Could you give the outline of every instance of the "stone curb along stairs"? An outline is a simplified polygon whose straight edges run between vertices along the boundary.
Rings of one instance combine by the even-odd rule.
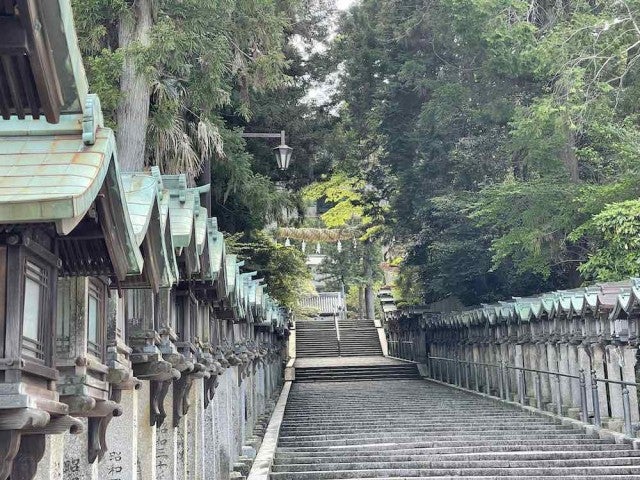
[[[256,456],[248,476],[247,480],[268,480],[275,455],[281,426],[284,416],[286,406],[292,383],[291,381],[286,381],[283,387],[277,403],[273,411],[259,450]]]

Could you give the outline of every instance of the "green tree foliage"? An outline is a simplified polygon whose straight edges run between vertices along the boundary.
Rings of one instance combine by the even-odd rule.
[[[73,5],[78,35],[92,91],[99,93],[108,123],[116,129],[122,161],[131,169],[138,170],[149,164],[159,165],[165,173],[187,173],[190,182],[195,182],[206,165],[211,169],[212,214],[224,231],[240,233],[243,255],[249,256],[251,247],[255,247],[258,265],[270,284],[270,293],[287,305],[291,305],[298,287],[305,284],[308,273],[302,260],[255,232],[275,221],[284,221],[287,211],[297,208],[297,197],[274,181],[287,178],[276,173],[271,143],[255,141],[248,145],[241,135],[243,129],[262,131],[286,130],[296,152],[297,169],[291,183],[308,183],[305,168],[314,164],[317,151],[314,140],[331,128],[318,128],[321,123],[330,124],[322,112],[314,112],[311,105],[303,103],[313,65],[306,52],[310,44],[325,37],[328,25],[328,0],[184,0],[178,1],[156,0],[74,0]],[[123,86],[125,75],[131,68],[142,81],[142,98],[135,109],[148,108],[148,117],[132,123],[122,112],[127,98],[136,96]],[[142,125],[142,155],[127,159],[127,148],[121,150],[121,139],[132,129]],[[144,23],[145,6],[151,10],[148,28],[141,28],[138,35],[125,35]]]
[[[338,228],[347,226],[354,223],[365,225],[371,221],[364,216],[364,211],[362,205],[362,196],[359,192],[364,186],[362,182],[356,178],[349,177],[343,172],[337,172],[327,179],[310,185],[304,189],[303,193],[305,200],[312,201],[316,201],[321,200],[330,205],[329,209],[320,216],[327,228]]]
[[[588,238],[592,245],[587,260],[580,265],[579,269],[583,276],[590,280],[596,280],[613,281],[632,276],[636,277],[640,275],[640,200],[630,200],[609,205],[588,221],[572,232],[570,239],[577,240]]]
[[[621,232],[603,226],[629,215],[623,223],[632,236],[635,217],[631,206],[624,202],[637,197],[639,140],[637,95],[639,88],[640,2],[633,0],[610,2],[586,0],[561,1],[545,0],[363,0],[345,14],[329,54],[341,73],[341,87],[334,101],[341,106],[340,135],[348,144],[350,171],[362,172],[362,182],[373,187],[364,202],[364,212],[383,224],[387,242],[405,253],[399,283],[407,301],[428,302],[456,295],[469,304],[556,288],[576,287],[586,280],[620,279],[634,272],[632,253],[620,250],[636,245]],[[382,215],[376,214],[383,200],[390,201],[390,210]]]
[[[240,258],[246,261],[245,266],[246,271],[258,271],[258,278],[263,277],[268,287],[269,294],[284,306],[295,310],[298,306],[297,301],[300,295],[307,294],[313,291],[310,272],[306,265],[306,257],[299,249],[287,247],[277,244],[269,236],[262,232],[255,232],[248,236],[235,235],[227,238],[230,252],[239,254]]]

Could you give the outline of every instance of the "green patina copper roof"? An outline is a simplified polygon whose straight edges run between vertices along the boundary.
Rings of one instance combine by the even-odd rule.
[[[145,173],[129,173],[121,174],[128,208],[134,232],[139,245],[144,241],[146,235],[153,233],[160,236],[159,241],[159,253],[164,263],[162,285],[171,286],[178,279],[178,269],[172,242],[171,235],[167,235],[166,230],[169,223],[169,193],[164,189],[162,178],[157,176],[152,169],[151,174]],[[149,230],[151,222],[157,222],[156,230]]]
[[[74,135],[14,136],[3,136],[0,152],[0,223],[55,222],[59,233],[68,234],[84,216],[92,204],[102,185],[114,153],[115,141],[112,130],[105,128],[98,128],[95,145],[87,145],[83,143],[81,130]],[[21,122],[43,124],[43,121],[31,120],[22,120]]]
[[[216,280],[221,270],[224,252],[224,238],[222,233],[218,230],[216,218],[209,218],[207,221],[207,230],[208,240],[207,244],[209,249],[209,274],[212,280]]]
[[[175,248],[186,248],[190,244],[193,231],[194,215],[193,217],[194,196],[194,192],[185,188],[184,191],[180,190],[170,190],[169,210],[170,224],[171,232]]]
[[[237,259],[237,255],[232,254],[225,256],[225,270],[227,286],[227,292],[230,293],[234,292],[236,287],[236,277],[239,270]]]
[[[584,288],[551,292],[528,298],[522,298],[514,297],[513,301],[500,302],[463,311],[455,311],[436,316],[422,316],[423,324],[431,326],[468,326],[481,325],[487,322],[491,324],[500,323],[512,323],[533,321],[545,316],[552,318],[559,315],[574,315],[583,316],[590,313],[606,314],[610,319],[617,319],[623,313],[640,310],[640,279],[633,278],[627,281],[598,284]]]
[[[165,270],[166,280],[167,284],[172,284],[176,282],[179,277],[179,273],[171,231],[167,232],[167,228],[170,228],[169,210],[170,202],[170,192],[166,187],[158,166],[151,166],[151,174],[156,182],[157,199],[160,218],[161,227],[163,234],[169,268]]]
[[[206,243],[207,237],[207,210],[205,207],[201,207],[200,204],[199,199],[196,199],[195,220],[195,228],[196,248],[198,255],[202,255],[204,251]]]
[[[119,165],[114,156],[108,168],[105,181],[109,188],[107,195],[112,195],[117,199],[117,203],[121,209],[120,227],[118,233],[124,240],[124,246],[127,256],[128,270],[127,275],[136,275],[142,272],[144,262],[143,260],[142,253],[135,242],[135,237],[125,198],[123,185],[121,179],[121,173],[119,170]]]
[[[153,177],[142,173],[124,173],[121,177],[124,189],[125,196],[133,229],[138,245],[142,244],[151,220],[154,205],[157,198],[157,182]]]

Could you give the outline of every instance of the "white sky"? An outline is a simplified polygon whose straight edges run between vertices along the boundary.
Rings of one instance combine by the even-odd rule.
[[[338,86],[339,78],[339,72],[335,72],[329,75],[325,82],[313,85],[309,90],[303,102],[309,102],[317,104],[323,104],[329,101],[331,94],[335,91]],[[338,11],[345,11],[355,4],[359,0],[335,0],[335,6]],[[326,44],[317,44],[314,49],[317,52],[323,51],[326,47]],[[330,31],[329,40],[336,34]],[[334,15],[334,21],[336,18]]]
[[[336,0],[336,7],[340,10],[345,10],[355,3],[356,0]]]

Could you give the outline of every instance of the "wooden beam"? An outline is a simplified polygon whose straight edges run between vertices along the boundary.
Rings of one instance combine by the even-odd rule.
[[[38,11],[38,4],[36,0],[17,0],[18,11],[20,12],[20,20],[27,36],[29,48],[29,61],[42,108],[44,115],[49,123],[59,123],[61,109],[64,102],[58,76],[53,59],[52,52],[46,29],[42,27],[44,23]]]

